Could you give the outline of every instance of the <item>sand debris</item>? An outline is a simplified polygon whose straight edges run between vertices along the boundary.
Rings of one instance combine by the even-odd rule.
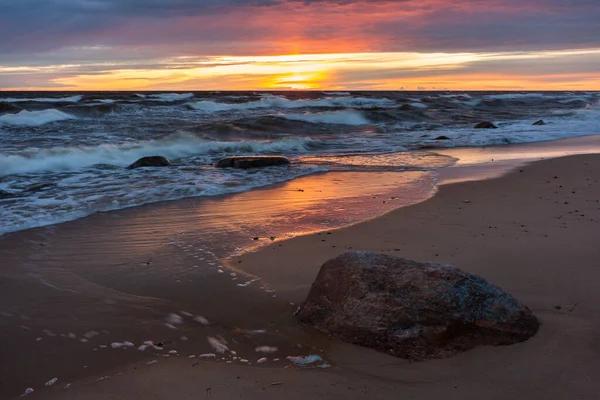
[[[194,321],[195,321],[203,325],[208,325],[211,323],[206,318],[200,315],[199,315],[195,317],[194,316]]]
[[[54,378],[45,383],[45,386],[51,386],[55,384],[58,380],[58,378]]]
[[[115,342],[111,343],[111,347],[115,349],[120,348],[129,348],[134,347],[134,344],[130,342],[124,341],[126,342]]]
[[[261,353],[273,353],[278,351],[279,350],[277,347],[265,346],[260,346],[255,348],[255,351]]]
[[[229,350],[225,342],[214,337],[207,337],[207,339],[209,343],[217,352],[222,354],[223,353],[228,350]]]
[[[328,368],[331,366],[323,360],[320,356],[316,355],[310,355],[306,356],[289,356],[285,358],[297,367],[302,368]]]
[[[168,315],[165,320],[166,320],[167,324],[174,325],[178,325],[183,323],[183,318],[177,314],[173,313],[172,313]]]

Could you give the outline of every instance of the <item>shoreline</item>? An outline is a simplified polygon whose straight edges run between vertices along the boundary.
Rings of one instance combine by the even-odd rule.
[[[441,185],[460,182],[493,179],[506,174],[518,167],[535,161],[579,154],[593,154],[600,153],[600,134],[596,134],[555,140],[501,145],[458,147],[444,147],[415,150],[456,158],[456,164],[444,167],[430,168],[440,176],[435,185]],[[345,171],[322,171],[300,176],[287,181],[257,187],[247,191],[236,192],[207,196],[194,196],[168,200],[164,200],[126,207],[95,212],[90,214],[13,231],[0,233],[0,240],[8,236],[34,230],[54,227],[99,216],[139,209],[168,207],[172,204],[191,204],[204,201],[211,202],[221,201],[250,192],[257,192],[275,189],[286,186],[304,178],[343,172],[366,172],[377,173],[377,171],[343,170]],[[407,172],[412,170],[389,170],[388,173]]]
[[[30,346],[35,336],[40,335],[42,325],[57,324],[52,319],[68,318],[71,322],[57,325],[76,332],[78,338],[90,328],[84,322],[94,321],[115,326],[104,340],[141,342],[150,338],[163,340],[180,354],[197,354],[210,350],[205,341],[207,335],[233,335],[240,353],[251,354],[257,340],[270,345],[277,344],[286,355],[299,355],[315,350],[334,365],[334,374],[352,367],[351,360],[364,359],[380,364],[404,365],[401,361],[382,359],[380,355],[339,343],[332,343],[308,330],[298,328],[292,315],[297,303],[302,301],[320,263],[345,248],[366,249],[365,240],[377,243],[373,250],[419,259],[426,256],[435,261],[444,256],[443,244],[446,238],[429,232],[426,236],[409,239],[426,245],[420,252],[403,243],[392,245],[395,227],[390,220],[398,220],[399,215],[412,215],[439,202],[447,203],[448,192],[470,192],[472,185],[486,186],[490,192],[503,193],[497,183],[519,177],[520,172],[515,172],[501,178],[439,186],[436,195],[411,207],[397,208],[393,211],[380,207],[382,214],[333,232],[318,220],[319,232],[308,235],[309,230],[289,240],[276,239],[275,244],[232,259],[231,263],[238,270],[263,279],[257,283],[239,287],[249,281],[229,273],[217,274],[218,258],[208,259],[205,252],[185,247],[198,238],[185,238],[179,247],[166,238],[180,235],[177,228],[195,223],[188,217],[198,210],[193,199],[172,202],[180,206],[186,202],[173,226],[152,226],[150,215],[168,212],[168,207],[148,205],[145,214],[135,209],[97,215],[69,223],[10,234],[10,240],[0,237],[0,252],[5,260],[19,261],[23,269],[0,275],[2,285],[8,282],[16,284],[14,291],[4,291],[3,298],[28,293],[23,309],[35,310],[40,299],[52,300],[33,314],[21,312],[21,324],[39,332],[31,338],[21,337],[17,347],[31,348],[20,355],[24,367],[33,359],[39,364],[25,377],[16,375],[21,369],[6,371],[0,384],[40,380],[34,377],[45,368],[51,370],[53,362],[40,360],[39,349]],[[94,357],[88,368],[74,367],[65,373],[77,380],[149,358],[133,349],[125,356],[110,354],[107,360]],[[177,330],[164,330],[164,317],[170,312],[177,312],[182,309],[200,313],[211,321],[211,327],[192,326],[188,320]],[[78,345],[73,340],[65,349],[43,349],[47,356],[57,357],[67,351],[74,353],[65,359],[84,364]],[[13,343],[14,335],[23,336],[23,328],[12,325],[0,337],[3,343]],[[253,192],[260,197],[268,193],[286,193],[283,188],[295,185],[294,181]],[[248,337],[235,330],[262,329],[266,326],[270,334],[265,338]],[[571,169],[576,160],[587,157],[596,165],[596,156],[580,156],[544,161],[563,163]],[[492,274],[489,280],[510,290],[511,280]],[[418,228],[425,220],[437,224],[426,213],[411,221]],[[53,309],[59,305],[67,307],[73,302],[78,306],[57,314]],[[201,264],[200,257],[205,257],[206,268],[190,268],[193,263]],[[526,166],[525,171],[543,169],[537,162]],[[291,268],[287,264],[296,265],[299,259],[312,266]],[[537,304],[539,299],[527,295],[523,301]],[[460,255],[448,248],[449,262]],[[464,209],[476,203],[462,204],[462,199],[454,202]],[[131,329],[132,317],[143,324]],[[438,206],[438,211],[448,218],[446,207]],[[305,350],[294,350],[295,344],[304,344]],[[53,388],[44,394],[62,395]],[[428,241],[438,245],[434,250],[428,249]],[[165,215],[155,215],[158,220],[165,221]],[[495,349],[485,349],[484,353],[494,354]],[[224,203],[223,199],[214,199],[213,204]],[[44,336],[41,345],[53,339]],[[365,234],[365,226],[375,226],[371,230]],[[521,288],[512,292],[520,298]],[[174,286],[173,275],[181,280]],[[319,185],[332,177],[325,175]],[[5,349],[4,356],[15,357]],[[21,238],[27,238],[26,243],[19,243]],[[218,303],[218,308],[205,306]],[[96,347],[96,353],[106,352]],[[323,201],[315,204],[322,208]]]
[[[595,287],[600,274],[595,266],[599,256],[594,235],[600,223],[600,184],[596,178],[600,170],[600,155],[557,158],[534,163],[503,177],[490,180],[443,185],[435,196],[424,202],[394,211],[384,216],[323,235],[300,236],[286,241],[282,245],[240,256],[242,268],[276,281],[277,301],[288,302],[303,298],[323,260],[333,257],[349,247],[400,255],[411,259],[444,262],[477,274],[506,289],[530,307],[542,322],[540,332],[529,341],[511,346],[480,347],[448,359],[414,363],[326,338],[322,334],[297,326],[289,308],[270,314],[287,313],[285,317],[275,317],[278,329],[295,329],[309,334],[310,343],[333,367],[325,370],[295,371],[278,368],[241,367],[211,362],[196,363],[183,358],[160,360],[156,365],[136,364],[100,381],[77,382],[69,389],[56,388],[43,393],[50,399],[146,398],[151,399],[184,398],[212,395],[222,398],[274,399],[284,396],[292,399],[345,397],[351,399],[386,399],[397,395],[418,399],[440,396],[451,399],[502,399],[527,398],[534,399],[595,398],[600,387],[595,378],[600,371],[597,359],[599,351],[594,338],[600,327],[599,295]]]

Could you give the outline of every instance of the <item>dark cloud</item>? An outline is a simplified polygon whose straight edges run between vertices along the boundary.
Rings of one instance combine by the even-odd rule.
[[[309,52],[323,49],[314,47],[313,41],[326,47],[329,40],[352,40],[365,38],[365,50],[394,51],[453,51],[503,49],[538,49],[588,47],[600,44],[600,2],[593,0],[462,0],[449,2],[445,0],[201,0],[0,0],[0,64],[10,54],[22,54],[21,59],[26,59],[28,54],[55,50],[67,47],[96,46],[172,46],[172,53],[195,50],[196,54],[217,54],[219,50],[234,54],[252,54],[260,49],[278,51],[277,43],[287,39],[308,42],[302,50]]]
[[[20,75],[19,79],[31,86],[65,76],[89,75],[122,69],[183,69],[199,66],[206,68],[219,67],[221,62],[211,63],[210,55],[255,55],[359,52],[418,52],[425,53],[492,52],[600,48],[600,0],[262,0],[0,0],[0,67],[22,66],[41,67],[55,65],[73,64],[50,73],[42,72]],[[593,73],[598,58],[578,57],[549,60],[480,61],[466,64],[453,72],[460,75],[486,73],[534,74],[541,69],[548,75],[571,70],[575,73]],[[403,69],[402,71],[382,68],[376,71],[341,72],[348,75],[347,81],[369,87],[383,77],[394,78],[424,76],[443,72]],[[14,73],[0,73],[0,87],[18,87]],[[246,79],[239,76],[230,81],[237,84]],[[177,56],[194,56],[190,59],[178,59]]]

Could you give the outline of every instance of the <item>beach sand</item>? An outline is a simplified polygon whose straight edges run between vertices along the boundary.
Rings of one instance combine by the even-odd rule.
[[[69,226],[24,232],[4,238],[1,250],[5,265],[29,264],[29,280],[19,279],[5,267],[1,276],[2,298],[23,297],[23,292],[36,291],[12,309],[38,310],[19,322],[28,329],[4,322],[0,336],[2,362],[0,391],[7,399],[16,397],[30,386],[37,390],[27,398],[60,399],[332,399],[446,398],[453,399],[595,399],[600,391],[600,344],[600,301],[597,235],[600,228],[600,156],[588,155],[553,159],[530,164],[498,179],[442,185],[431,199],[343,229],[296,237],[226,261],[239,272],[257,276],[269,291],[225,285],[223,275],[205,274],[202,281],[166,288],[156,282],[161,275],[141,273],[136,266],[152,252],[151,265],[181,264],[180,251],[151,238],[156,227],[148,227],[145,237],[141,226],[125,225],[122,232],[106,232],[107,216],[77,221]],[[296,323],[292,313],[305,297],[322,263],[348,249],[373,251],[419,260],[447,263],[480,275],[510,292],[530,307],[543,323],[538,335],[525,343],[504,347],[481,347],[449,359],[413,363],[334,340]],[[165,357],[132,350],[88,350],[84,359],[76,342],[57,353],[49,346],[38,348],[31,331],[58,324],[64,333],[81,323],[80,332],[91,328],[82,321],[113,326],[103,342],[130,340],[137,344],[146,338],[174,341],[185,334],[189,339],[177,345],[178,356]],[[227,333],[230,347],[247,357],[253,365],[243,366],[186,358],[208,351],[205,337]],[[202,308],[212,325],[164,331],[164,316],[176,310]],[[271,359],[306,354],[320,354],[333,367],[319,370],[296,370]],[[35,257],[55,263],[56,269],[65,273],[63,282],[56,270],[50,283],[40,286],[45,274],[36,275]],[[91,261],[80,236],[85,233],[107,244]],[[275,345],[281,349],[264,364],[254,364],[262,356],[252,351],[256,345]],[[39,383],[41,370],[50,378],[60,378],[49,390]],[[269,332],[263,337],[240,330],[263,327]],[[83,253],[66,244],[69,231]],[[82,264],[77,275],[63,265]],[[103,303],[97,299],[114,299],[117,291],[120,303]],[[78,302],[76,307],[60,312],[70,300]],[[95,272],[99,265],[110,265],[109,271]],[[166,270],[161,277],[166,280],[173,271]],[[57,339],[45,337],[39,343]],[[17,313],[2,320],[18,318]],[[138,237],[126,239],[134,231]]]

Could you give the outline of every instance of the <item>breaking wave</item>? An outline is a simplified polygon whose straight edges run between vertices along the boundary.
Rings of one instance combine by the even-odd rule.
[[[31,111],[24,110],[16,114],[5,114],[0,117],[0,125],[25,126],[40,126],[48,123],[65,120],[76,119],[75,116],[65,113],[55,109],[47,109],[49,110]]]
[[[286,98],[277,96],[266,96],[261,99],[256,101],[241,103],[224,103],[211,101],[207,100],[189,103],[187,104],[189,108],[200,111],[208,112],[232,111],[265,108],[305,108],[312,107],[335,108],[363,108],[394,107],[398,105],[392,100],[381,98],[340,97],[311,100],[290,100]]]
[[[27,150],[14,154],[0,154],[0,176],[26,173],[67,171],[90,167],[94,165],[103,164],[124,167],[144,156],[161,155],[173,160],[195,156],[208,156],[249,153],[256,154],[283,153],[303,153],[319,145],[319,141],[303,138],[289,138],[272,141],[240,141],[236,142],[208,141],[189,134],[180,133],[171,135],[161,139],[120,144],[106,144],[95,146],[67,147],[56,147],[39,150]]]
[[[311,123],[335,124],[346,125],[366,125],[372,123],[361,113],[354,110],[344,110],[342,111],[338,111],[318,113],[292,114],[281,114],[277,116],[290,120],[310,122]]]
[[[14,103],[21,102],[27,102],[50,103],[77,103],[83,99],[83,95],[77,95],[73,96],[60,98],[0,98],[0,102]]]

